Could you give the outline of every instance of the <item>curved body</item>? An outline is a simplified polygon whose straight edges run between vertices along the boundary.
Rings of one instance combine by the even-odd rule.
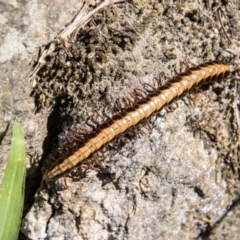
[[[194,87],[210,81],[219,80],[219,81],[228,76],[230,72],[230,66],[217,61],[208,62],[192,68],[168,81],[166,84],[155,90],[142,99],[133,104],[133,106],[127,108],[122,112],[113,117],[112,119],[100,125],[98,129],[94,131],[89,136],[80,148],[74,152],[71,156],[67,157],[63,162],[55,166],[44,174],[43,179],[47,181],[55,178],[71,169],[78,164],[86,159],[92,154],[119,135],[123,133],[143,120],[149,117],[156,112],[161,110],[166,105],[170,103],[174,100],[182,96],[187,92],[194,88]]]

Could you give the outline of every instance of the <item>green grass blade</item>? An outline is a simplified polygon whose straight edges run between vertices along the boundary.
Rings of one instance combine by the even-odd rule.
[[[21,221],[23,206],[24,198],[25,176],[26,169],[25,158],[25,143],[23,134],[20,127],[19,123],[15,122],[13,129],[13,136],[11,146],[10,153],[3,179],[0,191],[0,239],[8,240],[12,240],[17,239],[19,231]]]

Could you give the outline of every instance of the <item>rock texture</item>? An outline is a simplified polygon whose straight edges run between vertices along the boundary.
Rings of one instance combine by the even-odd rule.
[[[2,24],[1,33],[0,55],[1,81],[0,90],[1,100],[0,119],[3,124],[2,131],[8,122],[16,118],[20,121],[26,137],[28,158],[28,169],[25,210],[19,239],[193,239],[236,239],[239,234],[238,222],[239,212],[239,88],[237,84],[239,73],[239,11],[238,1],[161,1],[157,3],[150,1],[122,2],[106,6],[92,16],[89,22],[75,33],[70,40],[55,38],[63,28],[68,26],[80,9],[82,2],[73,1],[49,1],[14,2],[10,4],[2,0],[0,20]],[[169,78],[191,65],[218,59],[231,65],[234,70],[229,79],[204,86],[174,103],[159,113],[155,120],[150,122],[151,130],[140,126],[144,134],[133,137],[126,135],[120,143],[110,146],[104,156],[103,167],[100,171],[90,170],[83,176],[77,175],[77,171],[54,182],[41,183],[41,169],[46,170],[50,162],[49,154],[58,147],[64,148],[69,130],[78,126],[89,129],[85,122],[88,116],[120,98],[127,96],[136,88],[143,88],[144,83],[154,85],[159,78],[163,84]],[[39,61],[37,48],[42,47],[40,54],[49,47],[51,41],[55,41],[55,49],[45,60],[30,82],[26,75],[35,68]],[[1,176],[3,175],[11,138],[10,130],[1,146]],[[97,7],[102,2],[92,2],[88,12]]]

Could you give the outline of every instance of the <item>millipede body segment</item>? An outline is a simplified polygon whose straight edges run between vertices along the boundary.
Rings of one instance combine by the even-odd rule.
[[[130,128],[136,125],[141,121],[149,117],[156,112],[162,109],[166,105],[170,103],[195,87],[207,82],[217,80],[221,80],[230,74],[230,66],[217,61],[212,62],[208,62],[189,69],[185,72],[178,75],[169,81],[164,85],[155,90],[126,109],[101,125],[87,137],[82,146],[78,149],[70,156],[65,159],[62,163],[54,166],[44,174],[43,179],[47,181],[58,177],[89,157],[92,154],[119,135],[125,132]]]

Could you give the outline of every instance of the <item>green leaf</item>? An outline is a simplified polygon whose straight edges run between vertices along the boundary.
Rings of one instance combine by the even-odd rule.
[[[18,122],[14,122],[13,135],[11,146],[10,153],[3,179],[0,191],[0,239],[8,240],[12,240],[17,239],[19,231],[21,221],[24,199],[25,175],[26,170],[25,157],[25,144],[24,137]]]

